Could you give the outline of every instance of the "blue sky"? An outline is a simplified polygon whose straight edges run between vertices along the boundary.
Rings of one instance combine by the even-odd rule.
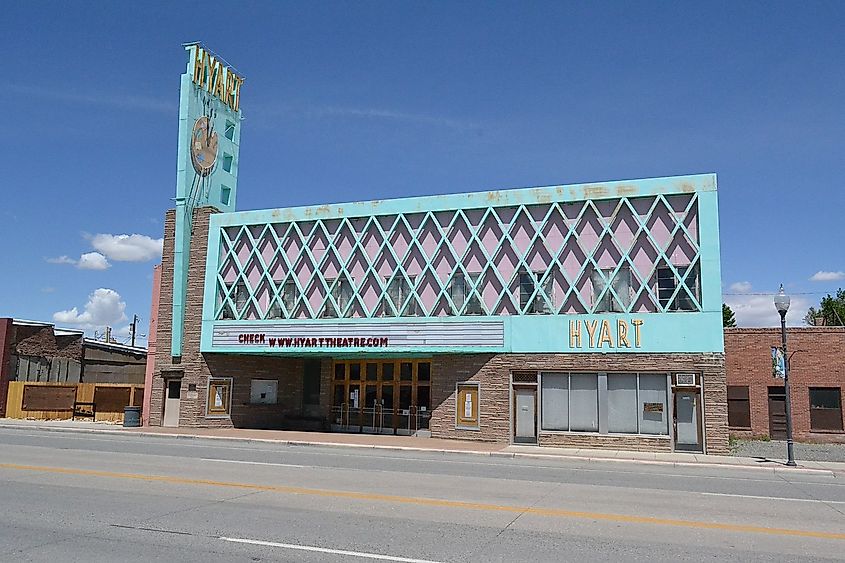
[[[719,179],[723,285],[742,325],[777,324],[770,294],[782,281],[793,296],[794,322],[825,293],[845,285],[845,253],[842,249],[843,169],[845,162],[845,40],[841,31],[845,2],[641,3],[311,2],[203,2],[10,3],[4,6],[0,37],[4,86],[0,88],[6,135],[0,136],[4,165],[0,232],[7,243],[0,285],[0,315],[51,321],[92,331],[107,322],[124,335],[133,313],[149,323],[151,276],[164,213],[171,206],[175,188],[179,73],[184,69],[183,41],[202,40],[245,75],[238,207],[246,209],[716,171]]]

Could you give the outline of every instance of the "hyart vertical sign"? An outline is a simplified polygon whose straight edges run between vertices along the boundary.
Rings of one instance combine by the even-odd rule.
[[[189,261],[193,212],[197,207],[211,206],[221,211],[234,211],[236,203],[241,116],[240,101],[244,78],[219,56],[198,43],[185,44],[187,58],[186,71],[181,77],[180,93],[175,225],[173,283],[173,309],[171,355],[179,357],[182,353],[182,345],[187,276]]]

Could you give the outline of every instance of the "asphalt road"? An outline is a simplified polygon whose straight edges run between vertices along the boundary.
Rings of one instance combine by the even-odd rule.
[[[824,474],[771,472],[762,470],[537,459],[514,459],[448,454],[286,446],[206,440],[64,433],[25,429],[0,429],[0,561],[388,561],[701,561],[705,560],[810,561],[845,560],[845,479]]]

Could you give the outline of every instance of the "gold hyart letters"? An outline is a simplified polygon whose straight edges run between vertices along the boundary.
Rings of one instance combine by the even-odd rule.
[[[204,89],[227,105],[234,111],[238,111],[239,107],[241,87],[244,79],[236,75],[232,69],[197,44],[194,48],[194,59],[193,82],[199,87]]]
[[[623,319],[618,319],[614,322],[608,319],[600,320],[581,320],[569,320],[569,347],[573,349],[591,348],[600,349],[637,348],[641,348],[641,327],[643,323],[643,319],[633,319],[629,322]]]

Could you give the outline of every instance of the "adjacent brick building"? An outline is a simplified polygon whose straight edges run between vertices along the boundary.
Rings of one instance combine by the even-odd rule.
[[[790,361],[790,383],[794,438],[799,441],[822,442],[845,442],[843,427],[842,396],[845,385],[845,327],[815,327],[789,328],[787,332],[787,345]],[[785,439],[785,413],[783,380],[773,377],[771,348],[781,346],[781,332],[779,328],[725,328],[725,350],[731,433],[741,437],[766,436],[776,439]]]

